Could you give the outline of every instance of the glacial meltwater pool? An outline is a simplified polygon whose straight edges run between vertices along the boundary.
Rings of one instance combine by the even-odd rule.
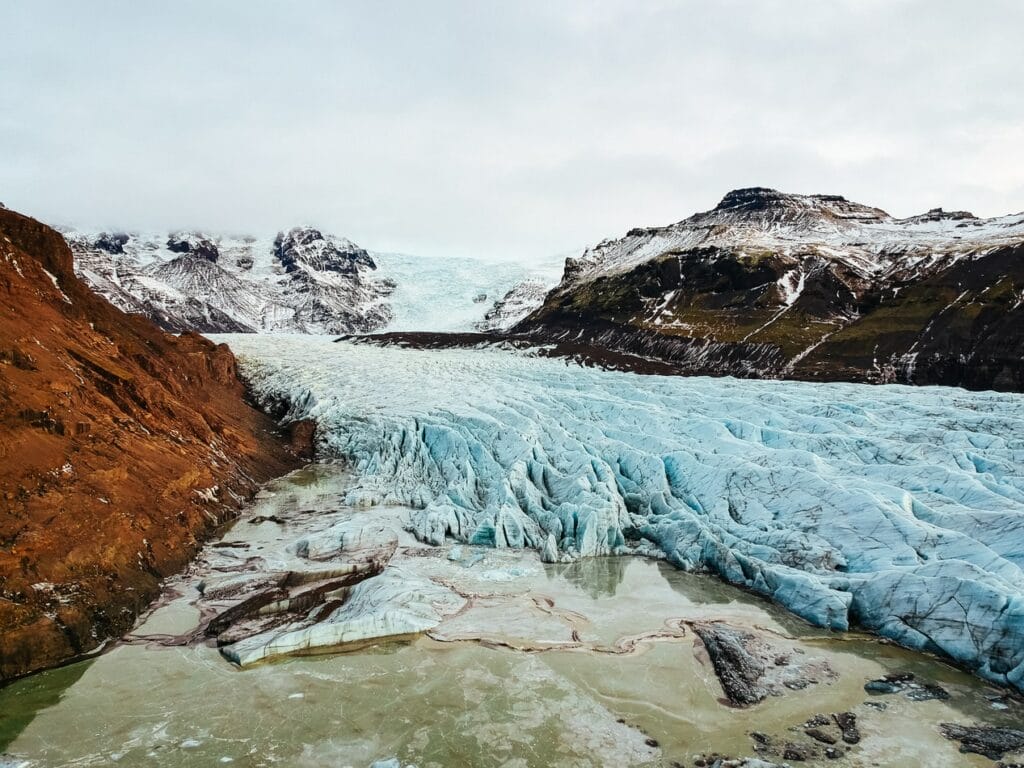
[[[1010,694],[939,660],[865,635],[822,631],[761,598],[707,576],[685,573],[659,560],[629,556],[585,558],[572,563],[544,564],[535,550],[422,544],[407,531],[414,510],[400,506],[351,507],[344,503],[354,479],[338,465],[313,465],[270,484],[220,541],[211,543],[188,572],[168,582],[163,598],[126,641],[91,660],[31,677],[0,689],[0,765],[51,766],[369,766],[377,760],[403,766],[691,766],[709,752],[781,763],[853,766],[992,766],[990,758],[963,753],[940,732],[940,723],[1021,726],[1024,710]],[[213,616],[214,584],[237,586],[232,600],[262,582],[265,572],[304,558],[319,568],[334,561],[322,553],[333,531],[341,531],[340,552],[369,546],[370,533],[396,543],[382,574],[401,573],[399,584],[429,583],[459,596],[432,629],[398,639],[369,640],[314,655],[282,655],[241,668],[227,660],[200,630]],[[730,704],[702,638],[741,638],[763,675],[747,679],[764,697],[748,705]],[[914,674],[896,693],[869,694],[864,684],[888,674]],[[290,611],[312,610],[293,595]],[[853,715],[857,739],[848,730]],[[805,761],[784,757],[802,752]]]

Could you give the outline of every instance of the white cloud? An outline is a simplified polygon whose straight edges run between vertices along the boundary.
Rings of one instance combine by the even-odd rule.
[[[608,2],[158,3],[23,0],[0,5],[0,200],[44,219],[110,226],[199,227],[266,232],[298,222],[314,222],[373,248],[443,254],[537,259],[642,225],[666,223],[711,206],[731,187],[756,183],[794,191],[838,193],[906,215],[940,204],[990,215],[1024,209],[1024,92],[1017,81],[1024,68],[1024,3],[994,0],[981,4],[876,0],[725,0],[721,2]]]

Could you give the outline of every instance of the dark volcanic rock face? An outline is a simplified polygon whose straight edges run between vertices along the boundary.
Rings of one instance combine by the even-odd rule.
[[[129,240],[129,235],[125,233],[102,233],[94,240],[93,245],[97,248],[111,254],[124,254],[124,246]]]
[[[731,191],[714,209],[669,227],[633,230],[620,240],[606,241],[567,263],[562,283],[548,294],[543,305],[511,331],[543,341],[573,341],[664,361],[683,373],[888,383],[941,384],[1008,390],[1024,390],[1024,214],[983,221],[966,212],[933,211],[903,221],[837,196],[786,194],[762,188]]]
[[[849,201],[839,195],[817,195],[803,196],[786,194],[770,188],[755,187],[734,190],[726,194],[711,214],[718,213],[748,216],[752,214],[780,221],[793,220],[812,213],[844,220],[870,222],[883,221],[889,217],[884,211]]]
[[[986,726],[966,726],[950,723],[943,723],[940,729],[946,738],[961,742],[961,752],[981,754],[992,760],[999,760],[1007,753],[1015,753],[1024,750],[1024,730]]]
[[[318,230],[311,228],[294,228],[286,233],[279,233],[275,240],[275,255],[287,273],[297,272],[304,264],[315,270],[333,272],[344,275],[356,275],[361,266],[375,271],[376,265],[366,250],[359,247],[347,240],[339,238],[327,238]]]
[[[217,246],[208,238],[192,233],[177,233],[170,236],[167,241],[167,249],[174,253],[190,254],[195,257],[214,263],[218,261],[220,255]]]
[[[146,318],[125,314],[92,292],[74,275],[71,252],[59,233],[27,217],[4,210],[0,218],[0,432],[0,681],[63,662],[125,632],[158,589],[160,579],[180,569],[197,549],[202,538],[231,516],[260,480],[285,471],[294,461],[273,436],[273,421],[245,404],[231,351],[190,332],[175,336],[161,332]]]

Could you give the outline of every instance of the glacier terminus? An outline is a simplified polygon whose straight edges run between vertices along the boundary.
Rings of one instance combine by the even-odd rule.
[[[912,648],[943,654],[994,681],[1024,689],[1024,476],[1024,404],[1014,395],[946,389],[650,376],[599,370],[500,348],[425,351],[336,343],[325,337],[234,336],[226,337],[258,399],[288,420],[315,419],[320,451],[348,462],[359,478],[347,501],[357,505],[400,503],[415,507],[411,525],[418,539],[438,545],[447,538],[476,545],[536,548],[548,562],[626,553],[662,557],[684,570],[706,570],[769,597],[814,624],[836,630],[863,627]]]

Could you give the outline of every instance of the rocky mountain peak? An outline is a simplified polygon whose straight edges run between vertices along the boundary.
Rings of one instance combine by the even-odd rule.
[[[130,235],[122,232],[115,232],[113,233],[101,232],[92,243],[95,247],[108,253],[114,255],[125,253],[124,247],[130,239]]]
[[[749,211],[766,210],[778,206],[782,206],[793,197],[774,189],[763,187],[752,187],[732,190],[728,192],[714,209],[719,211],[740,209]]]
[[[286,234],[294,243],[305,246],[317,241],[325,240],[323,233],[317,229],[310,227],[292,227]],[[284,238],[284,234],[279,233],[279,237]]]
[[[173,253],[188,254],[213,263],[217,262],[220,256],[218,247],[212,240],[199,233],[172,233],[169,237],[166,244],[169,251]]]
[[[942,207],[929,209],[926,213],[913,216],[903,220],[906,223],[924,223],[946,221],[964,221],[977,220],[977,218],[973,213],[966,211],[945,211]]]
[[[561,283],[546,296],[540,308],[513,327],[513,332],[572,341],[588,340],[608,349],[671,362],[684,372],[720,375],[851,379],[861,381],[941,384],[1020,391],[1024,386],[1021,327],[1024,215],[979,219],[967,212],[937,209],[903,220],[836,195],[799,195],[758,187],[730,191],[715,208],[666,227],[632,230],[618,240],[606,240],[567,262]]]
[[[361,248],[345,238],[326,236],[317,229],[309,227],[296,227],[284,232],[279,232],[274,241],[275,256],[287,273],[292,273],[299,269],[301,264],[305,264],[316,270],[334,272],[345,275],[356,275],[361,267],[376,270],[376,264],[365,249]]]
[[[92,287],[125,312],[147,315],[166,330],[233,333],[250,332],[337,333],[374,330],[392,319],[392,308],[385,300],[394,285],[371,274],[377,265],[366,251],[345,238],[335,237],[308,226],[282,230],[274,239],[184,229],[151,233],[117,230],[82,232],[68,229],[63,233],[74,254],[75,271]]]
[[[877,222],[891,220],[890,216],[883,210],[853,202],[840,195],[817,194],[809,195],[786,193],[762,186],[732,190],[725,195],[720,202],[708,215],[723,214],[729,219],[744,218],[774,221],[813,218],[832,221]]]

